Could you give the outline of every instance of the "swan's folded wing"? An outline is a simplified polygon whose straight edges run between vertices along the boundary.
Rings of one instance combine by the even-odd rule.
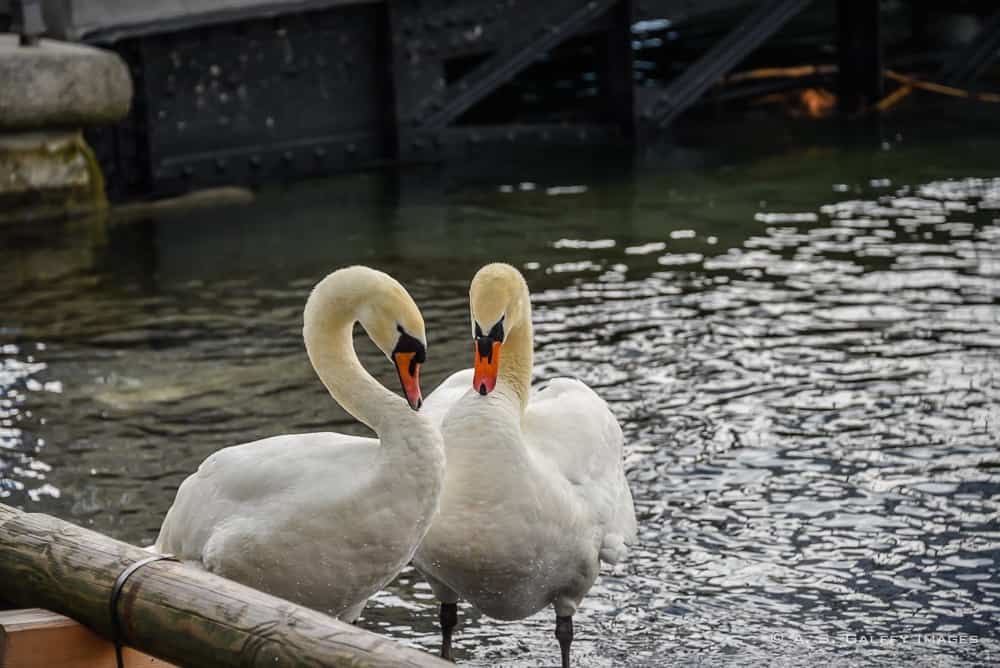
[[[180,486],[173,504],[164,520],[156,545],[158,550],[173,553],[185,559],[198,559],[209,540],[242,518],[252,517],[260,532],[269,530],[272,524],[288,519],[281,516],[286,508],[309,506],[309,490],[324,489],[323,502],[337,504],[337,499],[350,500],[370,481],[367,472],[373,473],[378,441],[374,439],[337,433],[311,433],[277,436],[220,450],[212,454]]]
[[[446,379],[425,398],[421,411],[425,415],[437,426],[441,426],[445,416],[460,399],[472,389],[473,375],[473,369],[466,369],[454,373]]]
[[[523,431],[526,442],[534,454],[550,462],[573,486],[581,503],[586,505],[593,514],[594,520],[604,530],[604,543],[601,549],[601,559],[611,563],[618,561],[625,553],[624,545],[635,540],[636,524],[633,502],[623,468],[623,436],[619,423],[603,400],[581,381],[558,377],[531,398],[524,417]]]

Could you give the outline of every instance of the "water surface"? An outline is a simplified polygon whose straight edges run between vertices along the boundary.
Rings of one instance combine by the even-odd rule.
[[[360,261],[389,271],[406,284],[424,311],[430,343],[424,391],[471,361],[466,297],[469,278],[485,261],[507,260],[522,268],[534,293],[538,381],[561,374],[579,376],[606,398],[625,429],[628,474],[640,521],[640,539],[627,562],[602,577],[577,616],[577,666],[743,665],[987,665],[1000,657],[1000,450],[1000,169],[998,141],[967,139],[870,148],[807,147],[685,169],[631,166],[609,158],[583,166],[512,163],[461,183],[433,172],[402,177],[359,175],[267,192],[250,208],[204,211],[116,225],[98,221],[0,227],[0,493],[4,502],[59,516],[131,542],[151,543],[180,481],[216,448],[278,433],[314,430],[364,432],[330,401],[307,363],[300,337],[301,307],[313,283],[337,266]],[[471,665],[552,666],[559,656],[550,611],[518,623],[497,623],[464,608],[457,641],[459,662]],[[366,610],[364,626],[429,649],[437,646],[436,612],[428,587],[408,570]],[[391,369],[370,343],[358,338],[364,362],[395,389]]]

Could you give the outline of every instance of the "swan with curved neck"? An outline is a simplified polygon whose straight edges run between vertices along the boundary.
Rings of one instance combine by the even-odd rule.
[[[354,621],[369,597],[388,584],[410,560],[437,509],[444,472],[443,444],[438,428],[420,412],[419,367],[425,360],[426,342],[422,315],[404,288],[389,275],[359,265],[335,271],[316,285],[305,306],[303,334],[309,359],[331,396],[350,414],[377,432],[377,439],[328,432],[284,435],[226,448],[211,455],[181,485],[154,547],[209,570],[275,595]],[[382,386],[362,366],[353,347],[353,323],[359,322],[376,345],[395,365],[406,400]]]
[[[623,470],[623,437],[619,424],[604,401],[582,382],[565,378],[552,379],[542,391],[531,391],[533,347],[530,298],[523,276],[512,266],[497,263],[485,266],[475,276],[470,287],[470,307],[474,344],[474,369],[457,372],[428,397],[425,412],[441,423],[448,461],[440,509],[413,560],[441,600],[442,655],[451,658],[451,632],[457,622],[457,600],[464,597],[486,615],[500,619],[522,619],[552,604],[556,613],[556,634],[561,646],[563,668],[569,668],[573,615],[599,574],[600,562],[618,563],[637,531],[631,494]]]

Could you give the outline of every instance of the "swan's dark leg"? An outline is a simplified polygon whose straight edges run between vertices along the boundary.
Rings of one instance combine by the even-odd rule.
[[[457,624],[458,618],[457,603],[441,603],[440,610],[440,623],[442,635],[441,653],[441,657],[448,660],[453,660],[452,653],[452,636],[453,630]]]
[[[555,635],[559,642],[561,650],[562,660],[562,668],[570,668],[570,647],[574,636],[573,627],[572,616],[557,616],[556,623]]]

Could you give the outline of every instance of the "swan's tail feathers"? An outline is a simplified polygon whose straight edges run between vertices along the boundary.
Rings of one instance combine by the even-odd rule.
[[[599,553],[600,560],[604,562],[612,565],[616,564],[624,558],[628,550],[622,535],[618,534],[606,534]]]
[[[615,504],[616,512],[614,521],[607,527],[605,537],[599,553],[600,559],[608,564],[615,564],[625,557],[628,551],[628,545],[633,544],[637,539],[637,523],[632,496],[623,472],[622,471],[618,490],[619,496]]]

